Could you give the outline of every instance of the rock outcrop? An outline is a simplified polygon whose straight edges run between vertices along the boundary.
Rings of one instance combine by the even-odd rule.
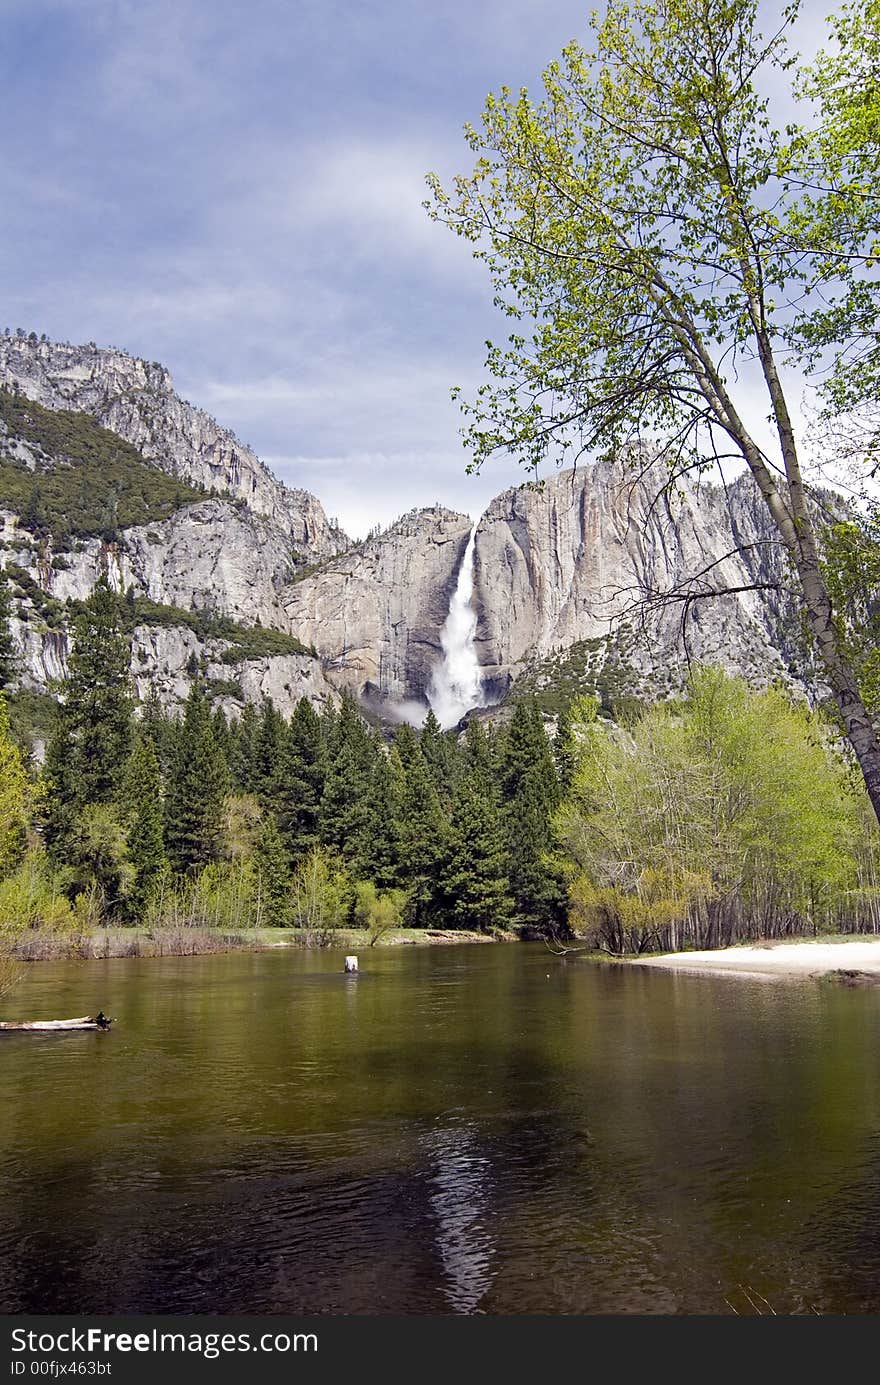
[[[793,612],[785,591],[785,558],[750,477],[739,477],[726,488],[683,481],[670,488],[668,475],[657,465],[638,478],[623,465],[598,464],[557,474],[539,486],[508,489],[491,503],[478,525],[475,552],[475,587],[479,617],[477,647],[487,686],[499,697],[528,665],[581,641],[616,641],[645,691],[680,685],[686,657],[715,662],[757,681],[790,676],[797,653],[792,628]]]
[[[286,629],[286,617],[277,595],[293,572],[288,546],[273,523],[215,498],[180,509],[168,520],[122,530],[111,544],[96,538],[81,540],[70,550],[54,556],[50,542],[37,549],[13,512],[0,510],[0,538],[11,561],[31,571],[44,592],[60,601],[86,599],[100,576],[106,574],[112,585],[123,592],[130,588],[156,602],[189,610],[208,610],[250,624]]]
[[[134,445],[145,459],[165,471],[210,490],[220,491],[273,522],[291,545],[301,563],[309,563],[347,547],[347,537],[330,524],[319,501],[308,491],[285,487],[247,446],[209,415],[176,395],[169,372],[160,364],[135,358],[120,350],[38,341],[32,337],[0,336],[0,386],[15,389],[48,408],[81,411],[92,415],[99,423]]]
[[[337,687],[348,687],[369,701],[384,703],[424,698],[432,669],[440,654],[439,633],[447,615],[451,593],[472,525],[470,517],[439,507],[410,511],[387,530],[286,588],[280,597],[286,613],[286,627],[320,653],[327,678]]]
[[[0,496],[0,539],[17,597],[13,630],[21,652],[21,685],[30,691],[45,692],[63,676],[66,664],[70,604],[86,598],[102,575],[117,589],[162,607],[154,624],[139,626],[133,641],[133,676],[140,692],[152,681],[169,704],[186,697],[194,658],[217,690],[217,698],[233,706],[269,695],[284,709],[303,695],[319,700],[337,698],[316,657],[288,651],[299,648],[295,638],[287,641],[287,651],[236,658],[236,641],[210,640],[190,622],[174,623],[174,608],[186,618],[200,612],[235,622],[241,629],[260,628],[292,635],[278,594],[295,573],[338,552],[349,540],[328,522],[320,502],[306,491],[285,488],[253,453],[205,413],[178,398],[165,368],[117,351],[40,342],[33,337],[0,337],[0,385],[47,409],[69,413],[71,421],[51,431],[56,451],[14,434],[8,422],[0,422],[0,455],[37,476],[72,465],[64,446],[83,441],[82,419],[87,415],[136,448],[114,459],[105,434],[95,438],[117,470],[106,482],[109,513],[114,485],[154,468],[211,493],[202,498],[190,488],[170,517],[101,533],[79,529],[54,551],[54,528],[36,526]],[[9,480],[19,498],[28,490],[16,486],[14,469]],[[92,471],[90,484],[101,484]]]
[[[245,702],[257,704],[268,697],[285,716],[290,716],[302,696],[318,705],[338,702],[338,694],[324,677],[320,660],[305,654],[287,654],[244,659],[229,658],[229,643],[220,639],[204,639],[184,625],[135,625],[131,640],[132,685],[137,698],[143,702],[152,688],[163,705],[172,709],[186,701],[193,679],[191,661],[196,660],[215,707],[220,705],[228,716],[236,718]],[[31,692],[45,693],[65,677],[71,641],[66,630],[41,628],[31,620],[12,619],[11,629],[22,656],[23,674],[20,685]]]

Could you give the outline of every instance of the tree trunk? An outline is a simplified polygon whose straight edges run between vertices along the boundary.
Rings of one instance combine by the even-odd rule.
[[[794,524],[794,544],[789,540],[785,543],[793,559],[804,597],[808,618],[846,733],[858,762],[875,815],[880,823],[880,744],[873,720],[863,702],[855,674],[841,652],[834,625],[833,609],[821,568],[818,545],[801,472],[793,426],[769,339],[763,329],[757,332],[760,361],[771,401],[784,463],[788,490],[788,508]]]
[[[82,1017],[64,1020],[23,1022],[0,1022],[0,1031],[59,1031],[82,1030],[107,1030],[113,1021],[100,1012],[96,1017]]]
[[[687,310],[680,307],[669,317],[680,339],[684,355],[715,418],[741,452],[766,503],[772,519],[797,573],[807,617],[847,736],[857,760],[875,815],[880,824],[880,745],[874,723],[862,699],[855,674],[841,652],[834,627],[832,606],[821,570],[819,550],[800,467],[793,426],[760,301],[750,296],[748,305],[753,324],[758,353],[784,463],[787,495],[780,489],[764,455],[746,427]],[[748,282],[748,265],[744,264],[744,281]]]

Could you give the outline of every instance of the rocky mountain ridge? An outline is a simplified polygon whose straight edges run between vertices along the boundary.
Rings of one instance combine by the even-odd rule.
[[[160,364],[139,359],[117,349],[40,341],[33,335],[0,336],[0,386],[13,389],[49,409],[82,411],[134,446],[145,459],[166,472],[243,503],[249,512],[268,518],[289,538],[301,561],[306,563],[345,549],[350,540],[328,520],[320,501],[308,491],[284,486],[252,450],[208,414],[176,394],[170,373]]]
[[[409,512],[384,531],[354,546],[329,523],[317,498],[282,485],[253,453],[207,415],[175,396],[168,371],[115,350],[64,346],[22,337],[0,337],[0,384],[30,402],[29,440],[0,425],[0,544],[16,593],[14,628],[22,655],[22,684],[39,693],[64,673],[70,605],[85,598],[103,573],[134,601],[133,674],[141,696],[152,682],[168,704],[182,700],[197,667],[232,715],[244,701],[270,696],[286,713],[301,694],[320,702],[347,687],[382,714],[417,716],[426,709],[432,672],[441,656],[441,632],[472,525],[471,518],[438,506]],[[670,488],[668,474],[655,466],[634,470],[630,459],[557,473],[541,485],[511,488],[494,499],[476,526],[473,599],[478,615],[476,646],[487,702],[496,702],[525,679],[538,684],[567,651],[583,651],[587,684],[613,664],[618,685],[641,695],[671,691],[683,682],[687,657],[716,662],[759,683],[778,676],[797,682],[803,657],[786,585],[785,562],[749,477],[723,488],[685,480]],[[77,445],[90,450],[89,418],[135,447],[135,460],[113,460],[116,501],[124,490],[125,470],[148,464],[190,487],[147,523],[87,527],[62,544],[26,496],[28,483],[72,464],[53,429],[55,457],[36,447],[42,407],[76,431]],[[94,445],[102,457],[112,442],[105,433]]]

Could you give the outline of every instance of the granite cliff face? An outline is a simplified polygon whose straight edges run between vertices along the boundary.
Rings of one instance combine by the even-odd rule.
[[[599,464],[551,476],[542,486],[509,489],[493,501],[477,525],[473,601],[478,613],[476,645],[487,703],[502,699],[516,680],[577,645],[588,646],[593,683],[608,663],[628,691],[650,696],[682,687],[688,659],[715,662],[760,684],[776,677],[798,682],[804,668],[795,612],[786,592],[786,561],[749,476],[727,486],[684,483],[671,492],[661,468],[650,469],[638,479],[625,466]],[[425,706],[432,670],[441,656],[440,633],[472,523],[468,517],[437,508],[409,513],[387,531],[284,589],[280,596],[286,628],[317,649],[329,680],[379,704],[414,700]]]
[[[306,654],[289,654],[229,660],[229,643],[221,639],[204,639],[183,625],[161,626],[144,623],[135,626],[132,635],[132,682],[137,699],[144,701],[152,687],[162,703],[172,709],[185,702],[193,680],[192,663],[195,659],[215,705],[220,705],[228,716],[237,717],[245,701],[257,704],[268,697],[285,716],[291,716],[299,699],[305,697],[316,704],[338,701],[335,689],[325,680],[319,660]],[[65,677],[71,642],[66,629],[36,629],[33,621],[14,618],[9,623],[20,651],[23,673],[20,684],[27,691],[44,693]]]
[[[755,681],[791,676],[796,651],[791,604],[785,594],[785,559],[750,477],[741,476],[726,488],[682,482],[671,494],[663,470],[651,467],[638,481],[623,465],[600,464],[555,474],[540,487],[508,490],[492,502],[476,528],[475,595],[480,616],[476,644],[486,682],[499,696],[527,666],[582,641],[614,643],[645,692],[680,685],[686,657],[720,664]]]
[[[324,565],[319,571],[288,586],[282,594],[287,628],[320,653],[327,678],[337,687],[348,687],[369,701],[379,703],[424,699],[432,667],[440,656],[440,631],[447,615],[450,597],[472,525],[470,518],[437,506],[407,513],[387,531]]]

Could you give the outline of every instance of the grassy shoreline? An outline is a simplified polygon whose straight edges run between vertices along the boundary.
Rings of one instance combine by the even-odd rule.
[[[487,934],[468,930],[420,929],[397,928],[389,931],[372,944],[367,930],[334,929],[328,941],[294,928],[259,928],[228,931],[195,927],[159,930],[134,927],[99,928],[87,934],[56,934],[34,931],[22,937],[11,951],[13,956],[20,962],[204,955],[237,951],[267,951],[298,947],[367,953],[371,947],[434,946],[518,941],[513,933]]]

